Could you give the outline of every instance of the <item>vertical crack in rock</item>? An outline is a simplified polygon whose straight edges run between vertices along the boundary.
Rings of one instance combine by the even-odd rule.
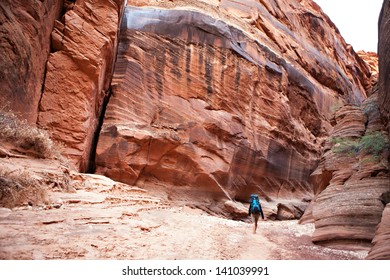
[[[96,157],[96,151],[101,131],[104,121],[105,115],[110,98],[111,94],[111,87],[108,92],[105,95],[103,99],[100,113],[98,115],[98,122],[95,131],[94,131],[91,143],[89,156],[87,164],[86,172],[89,173],[95,173],[96,167],[95,159]]]
[[[94,132],[93,133],[90,149],[89,155],[87,160],[86,169],[85,171],[88,173],[95,173],[96,169],[96,151],[99,140],[100,135],[103,125],[107,108],[112,92],[111,86],[114,76],[115,67],[118,57],[118,53],[121,27],[123,23],[123,21],[126,17],[124,12],[128,0],[122,0],[122,5],[119,5],[120,8],[118,12],[118,22],[116,32],[116,44],[114,44],[114,48],[113,52],[111,72],[107,74],[109,74],[109,87],[103,96],[101,106],[99,106],[98,111],[101,110],[97,115],[97,124]],[[72,0],[71,2],[76,2]]]

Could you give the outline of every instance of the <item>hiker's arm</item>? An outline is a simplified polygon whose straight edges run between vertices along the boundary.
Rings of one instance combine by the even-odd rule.
[[[251,213],[251,205],[249,205],[248,214],[250,217]]]
[[[260,212],[263,220],[264,220],[264,216],[262,208],[260,206]]]

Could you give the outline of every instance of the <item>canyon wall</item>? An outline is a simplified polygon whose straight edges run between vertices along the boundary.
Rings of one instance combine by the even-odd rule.
[[[359,104],[365,97],[365,89],[370,87],[370,72],[368,67],[344,41],[333,24],[314,2],[308,1],[224,1],[128,1],[121,29],[118,54],[112,85],[112,94],[107,109],[96,152],[96,171],[119,181],[156,189],[160,186],[172,196],[183,193],[198,198],[212,199],[229,198],[245,201],[251,192],[257,192],[267,200],[309,200],[314,192],[308,180],[311,173],[317,167],[322,145],[331,128],[330,119],[336,107],[346,103]]]
[[[382,9],[379,20],[379,30],[378,28],[379,36],[378,45],[379,67],[379,100],[381,112],[385,122],[388,124],[388,129],[390,132],[390,125],[389,127],[390,119],[390,44],[390,2],[387,0],[385,0]]]
[[[379,40],[378,44],[379,66],[379,106],[382,114],[382,118],[386,126],[389,133],[390,133],[390,60],[390,1],[384,0],[382,10],[379,19]],[[382,215],[381,221],[377,228],[373,242],[373,246],[366,259],[384,259],[389,260],[390,258],[390,191],[381,196],[381,201],[386,207]],[[390,186],[390,178],[387,182],[388,186]],[[388,159],[390,160],[389,154]]]
[[[104,103],[108,95],[116,52],[118,28],[124,1],[120,0],[79,0],[74,3],[68,2],[64,9],[64,14],[60,20],[56,20],[51,38],[52,52],[49,57],[47,64],[46,77],[42,97],[39,107],[38,124],[50,131],[54,139],[64,144],[65,148],[65,154],[70,157],[75,166],[82,171],[88,171],[91,153],[94,157],[95,133],[98,127],[100,117],[104,109]]]
[[[53,29],[55,19],[59,18],[63,5],[62,0],[49,0],[45,1],[27,0],[3,0],[0,4],[0,77],[1,99],[2,105],[6,107],[31,123],[36,123],[38,109],[38,105],[41,95],[45,77],[45,69],[46,63],[50,50],[50,35]]]
[[[326,142],[320,164],[311,177],[314,185],[318,186],[319,193],[313,201],[300,222],[310,221],[315,223],[315,230],[312,240],[318,244],[341,249],[369,249],[375,234],[376,226],[380,223],[384,205],[382,198],[383,194],[390,191],[389,176],[389,164],[387,160],[389,153],[389,146],[388,135],[381,121],[378,111],[377,91],[367,99],[359,106],[344,106],[335,113],[335,125],[329,138]]]

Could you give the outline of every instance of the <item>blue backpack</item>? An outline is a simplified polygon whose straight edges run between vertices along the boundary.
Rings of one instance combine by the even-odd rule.
[[[263,211],[262,210],[260,204],[258,195],[252,194],[250,197],[250,213],[257,214],[258,214]]]

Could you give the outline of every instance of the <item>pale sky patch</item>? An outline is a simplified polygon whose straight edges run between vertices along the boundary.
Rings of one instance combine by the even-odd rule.
[[[384,0],[314,0],[330,18],[338,28],[341,34],[347,43],[352,45],[355,51],[363,50],[377,52],[378,32],[378,22],[380,11]]]

